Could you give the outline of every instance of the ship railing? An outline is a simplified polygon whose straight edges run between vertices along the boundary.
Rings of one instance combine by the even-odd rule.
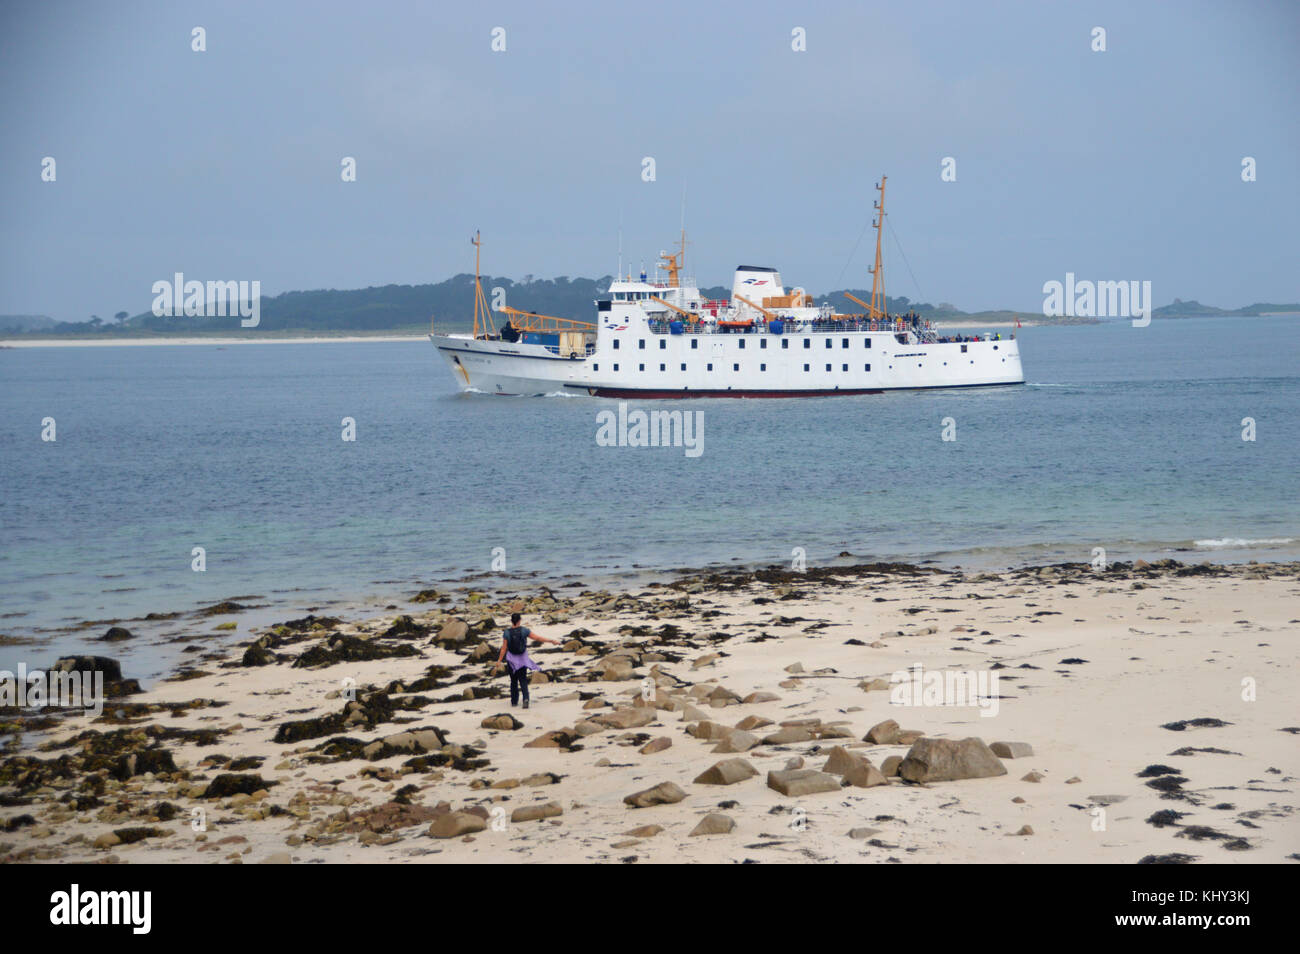
[[[900,326],[894,322],[873,322],[866,320],[783,320],[783,334],[813,333],[866,332],[901,334],[906,335],[913,330],[907,325]],[[750,326],[732,327],[719,327],[713,323],[681,321],[681,334],[774,334],[765,321],[754,321]],[[671,334],[671,325],[678,319],[649,319],[648,323],[652,334]]]
[[[542,346],[550,353],[564,358],[589,357],[595,353],[596,347],[592,342],[585,345],[585,354],[581,355],[577,355],[572,349],[562,352],[559,344],[553,345],[548,344]]]
[[[698,284],[694,277],[684,277],[675,285],[665,280],[657,278],[653,280],[631,279],[614,279],[618,282],[646,285],[653,288],[667,290],[673,290],[681,288],[692,289],[698,289]]]
[[[799,321],[783,320],[783,335],[775,335],[764,322],[757,322],[747,327],[723,328],[711,323],[682,322],[681,334],[690,335],[773,335],[777,336],[816,333],[828,334],[856,332],[872,332],[892,335],[901,344],[920,344],[965,343],[1015,339],[1015,334],[1003,334],[1001,339],[994,338],[992,333],[962,335],[955,331],[945,334],[932,328],[916,330],[906,323],[900,328],[896,322],[877,322],[874,330],[869,320],[849,320],[831,321],[815,320]],[[671,334],[670,320],[650,319],[648,323],[653,334]]]

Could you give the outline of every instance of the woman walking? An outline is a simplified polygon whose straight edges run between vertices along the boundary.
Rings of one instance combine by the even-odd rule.
[[[499,671],[503,658],[506,663],[510,677],[511,707],[516,706],[521,695],[523,708],[529,708],[529,692],[528,671],[541,669],[528,655],[528,640],[559,645],[559,640],[543,637],[520,625],[521,616],[518,612],[511,615],[511,627],[504,631],[499,655],[494,671]]]

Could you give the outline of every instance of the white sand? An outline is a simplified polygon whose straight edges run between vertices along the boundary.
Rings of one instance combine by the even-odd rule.
[[[270,338],[252,337],[210,338],[201,337],[187,338],[91,339],[0,339],[0,347],[27,348],[52,347],[116,347],[139,346],[202,345],[223,346],[257,344],[306,344],[372,342],[417,341],[426,340],[427,335],[377,335],[373,336],[303,337]]]
[[[266,756],[259,773],[278,782],[264,801],[285,807],[300,792],[311,802],[310,819],[244,817],[245,806],[198,801],[151,777],[134,778],[121,794],[141,807],[166,798],[182,808],[169,836],[111,849],[117,858],[147,862],[249,860],[288,850],[295,861],[609,862],[635,855],[641,862],[849,861],[1134,863],[1144,856],[1181,852],[1215,863],[1281,862],[1300,848],[1298,736],[1279,730],[1300,724],[1292,683],[1300,665],[1300,585],[1294,567],[1272,579],[1166,577],[1134,590],[1127,581],[1059,584],[985,577],[941,585],[948,577],[804,587],[805,597],[754,605],[769,587],[691,597],[693,609],[679,616],[589,611],[550,625],[527,619],[543,635],[560,637],[581,626],[618,642],[618,626],[676,624],[697,636],[698,649],[658,668],[685,681],[778,694],[778,702],[701,709],[728,726],[753,713],[778,721],[812,717],[849,726],[853,744],[876,765],[908,748],[856,743],[872,725],[889,718],[933,736],[1028,742],[1035,755],[1005,762],[1005,776],[917,785],[902,784],[786,798],[765,786],[766,772],[799,755],[820,769],[832,741],[759,747],[740,756],[712,754],[713,744],[688,736],[677,712],[660,711],[650,727],[587,736],[580,751],[523,747],[526,742],[599,713],[556,698],[580,689],[619,703],[639,691],[650,664],[628,681],[535,685],[531,710],[513,710],[526,726],[516,732],[480,729],[482,717],[511,711],[506,699],[429,704],[408,723],[352,733],[365,740],[424,726],[438,725],[453,743],[483,742],[490,767],[473,773],[448,769],[384,781],[361,775],[362,770],[399,769],[405,757],[312,766],[303,755],[325,738],[284,746],[270,741],[279,723],[340,711],[341,701],[325,697],[346,675],[362,686],[418,677],[431,662],[457,663],[461,657],[418,641],[425,658],[342,664],[315,671],[278,666],[229,669],[192,681],[164,683],[131,701],[225,700],[230,706],[148,718],[168,727],[238,727],[214,747],[172,746],[178,765],[191,770],[207,755]],[[563,816],[445,841],[426,836],[427,823],[394,831],[391,844],[363,846],[354,834],[321,837],[328,816],[382,803],[407,784],[418,786],[415,803],[465,806],[559,801]],[[981,718],[978,709],[891,706],[889,691],[863,691],[857,683],[920,663],[928,669],[984,669],[1002,662],[998,715]],[[0,818],[33,811],[39,824],[0,838],[13,852],[37,847],[64,860],[87,861],[110,854],[87,844],[98,834],[135,822],[87,813],[50,822],[46,803],[0,810]],[[1209,826],[1253,847],[1230,852],[1221,840],[1194,841],[1145,820],[1165,809],[1189,813],[1180,824]],[[1178,768],[1199,804],[1163,798],[1136,774],[1152,763]],[[732,786],[694,785],[693,778],[721,758],[745,757],[761,774]],[[630,810],[622,797],[668,780],[688,792],[679,804]],[[470,786],[541,772],[563,776],[558,784],[495,790]],[[688,836],[708,811],[725,811],[737,824],[729,835]],[[595,659],[547,648],[533,654],[544,667],[586,668]],[[671,738],[671,748],[648,756],[619,741],[635,732]],[[1232,725],[1172,732],[1162,723],[1212,716]],[[1089,796],[1120,795],[1098,831]],[[199,804],[209,808],[207,838],[190,830],[188,811]],[[665,831],[630,844],[625,831],[653,823]],[[879,847],[846,835],[861,825],[878,829]],[[1170,755],[1183,746],[1220,748],[1234,754]],[[1245,679],[1256,681],[1257,701],[1242,701]],[[720,630],[737,636],[712,645],[701,637]],[[724,655],[700,669],[691,662],[716,651]],[[794,662],[810,674],[786,686]],[[701,621],[700,608],[721,609],[723,616]],[[1020,780],[1032,769],[1044,775],[1039,784]],[[890,636],[934,626],[936,634]],[[815,620],[831,625],[804,633]],[[425,694],[445,698],[455,687]],[[780,638],[751,641],[764,631]],[[781,616],[805,620],[779,626]]]

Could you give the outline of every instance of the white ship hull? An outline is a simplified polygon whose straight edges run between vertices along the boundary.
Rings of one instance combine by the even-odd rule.
[[[775,397],[848,395],[900,390],[994,386],[1024,383],[1019,350],[1015,337],[947,338],[931,328],[917,314],[889,315],[880,274],[884,184],[882,176],[876,217],[877,241],[871,303],[844,292],[844,297],[867,309],[864,313],[840,314],[827,301],[819,305],[801,288],[786,289],[776,268],[744,264],[735,269],[730,299],[705,299],[694,281],[682,279],[685,233],[678,254],[659,253],[669,273],[665,281],[617,277],[596,305],[595,322],[541,315],[502,305],[503,326],[496,330],[482,290],[476,257],[474,334],[430,334],[431,341],[450,366],[463,391],[523,396],[564,394],[622,398]]]
[[[463,391],[530,396],[560,393],[624,398],[775,397],[847,395],[899,390],[1013,385],[1025,382],[1016,339],[920,343],[912,335],[886,332],[793,331],[783,334],[661,334],[642,321],[640,326],[612,333],[601,327],[594,349],[584,356],[565,357],[544,345],[475,338],[470,335],[429,335],[432,342],[450,366]]]

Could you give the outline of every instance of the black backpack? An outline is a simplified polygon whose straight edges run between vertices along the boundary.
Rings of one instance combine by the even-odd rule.
[[[527,649],[527,636],[528,632],[527,628],[520,626],[505,629],[505,637],[508,651],[512,654],[517,655],[523,655]]]

